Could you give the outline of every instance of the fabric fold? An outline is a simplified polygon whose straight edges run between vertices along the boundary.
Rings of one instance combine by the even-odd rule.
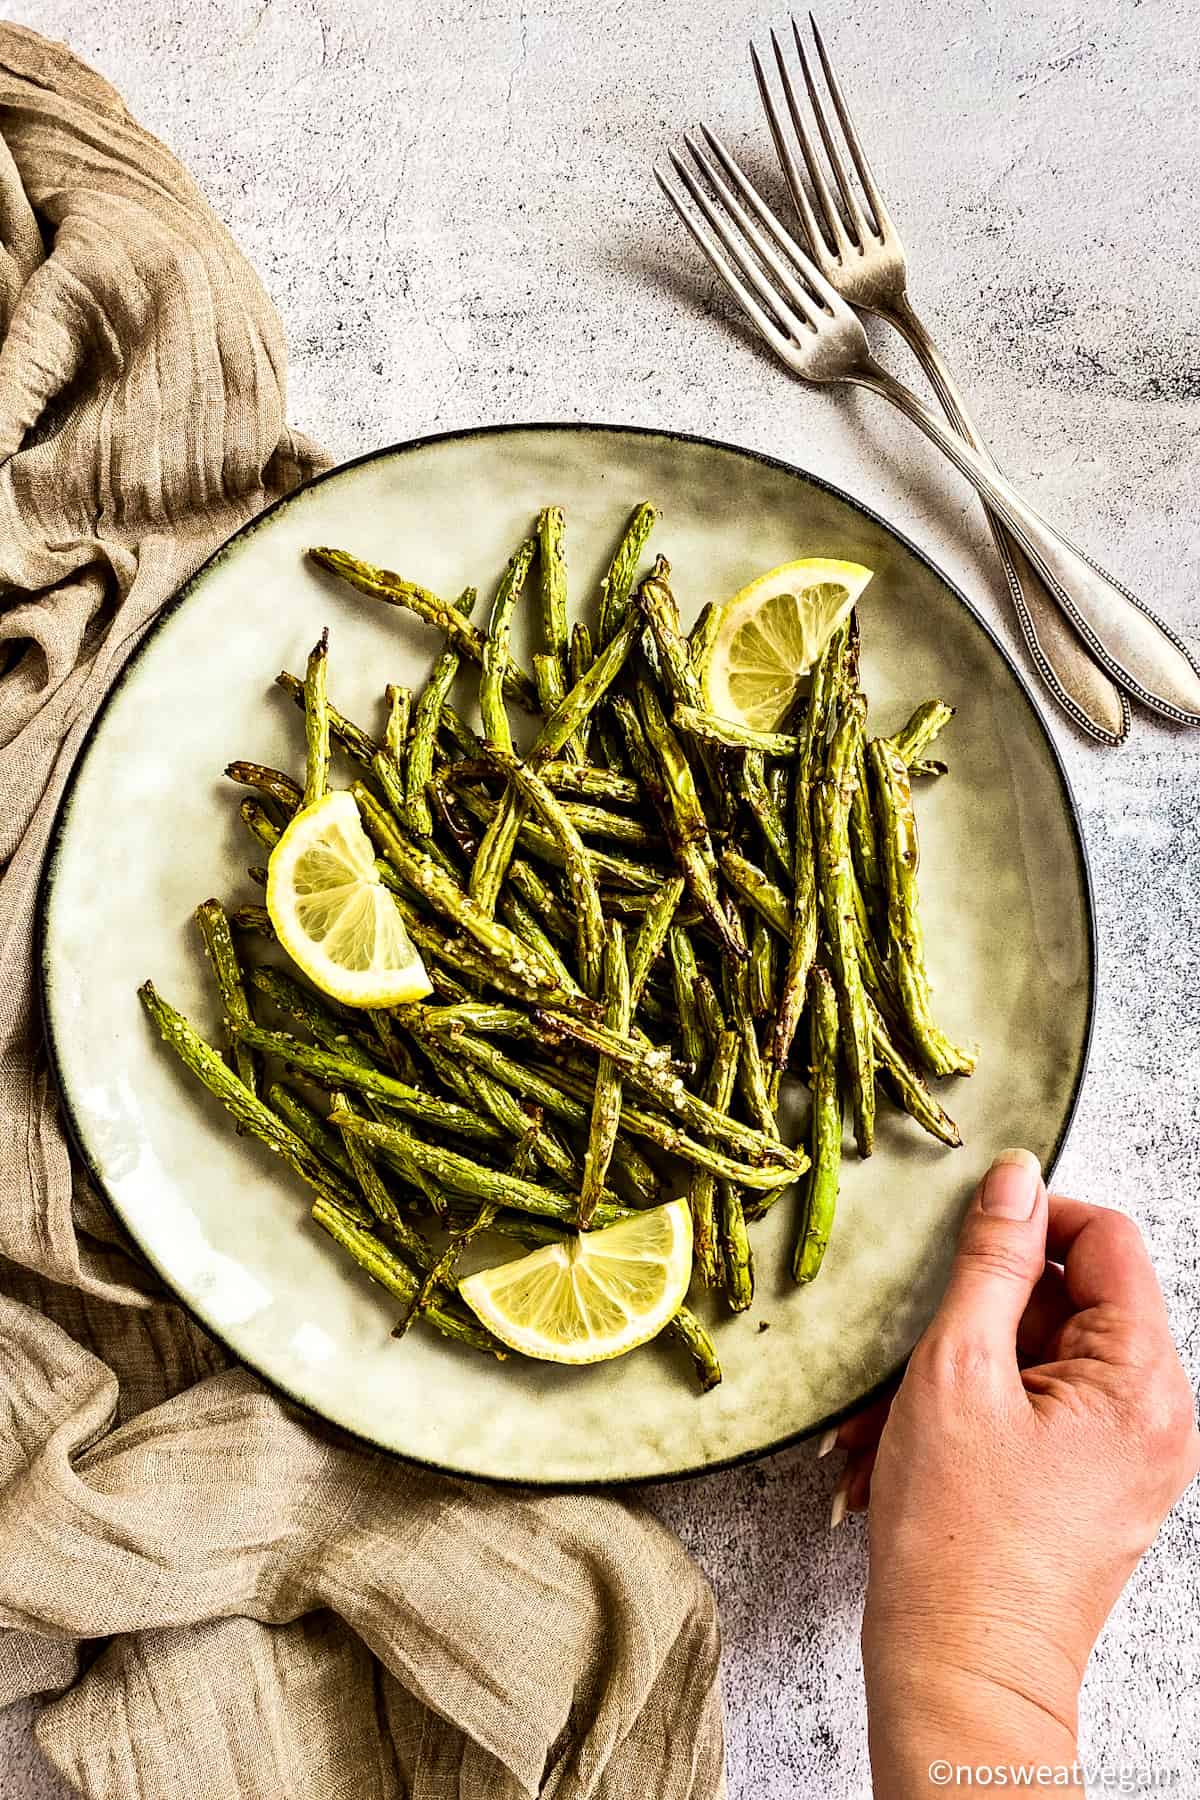
[[[490,1489],[407,1466],[352,1441],[277,1397],[230,1359],[154,1281],[73,1162],[40,1037],[33,958],[36,886],[62,787],[105,692],[163,604],[230,532],[324,465],[322,453],[287,426],[283,333],[261,285],[183,170],[129,115],[112,87],[65,51],[16,26],[0,25],[0,1701],[47,1694],[38,1736],[66,1780],[89,1798],[385,1800],[517,1800],[521,1796],[690,1799],[723,1793],[717,1623],[709,1587],[667,1530],[621,1498]]]

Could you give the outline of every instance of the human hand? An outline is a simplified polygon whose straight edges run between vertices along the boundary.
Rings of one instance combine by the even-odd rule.
[[[924,1781],[931,1758],[970,1748],[962,1761],[1039,1761],[1043,1750],[1073,1761],[1078,1689],[1093,1644],[1124,1583],[1200,1464],[1193,1395],[1172,1342],[1161,1293],[1137,1226],[1121,1213],[1046,1194],[1035,1158],[1017,1150],[999,1156],[970,1204],[942,1306],[917,1346],[896,1393],[840,1426],[835,1442],[850,1453],[840,1492],[851,1509],[869,1506],[870,1573],[862,1638],[878,1795],[899,1797],[938,1791]]]

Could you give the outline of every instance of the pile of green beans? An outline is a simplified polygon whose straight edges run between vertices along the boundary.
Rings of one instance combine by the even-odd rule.
[[[934,1023],[917,904],[913,775],[945,772],[927,752],[954,709],[929,700],[893,736],[868,739],[855,615],[831,635],[784,730],[759,732],[709,713],[700,675],[720,621],[713,606],[684,634],[663,556],[638,578],[657,509],[642,502],[617,542],[590,621],[569,624],[564,512],[547,506],[502,571],[485,626],[473,624],[474,588],[451,600],[338,549],[312,548],[309,559],[366,597],[416,613],[443,641],[422,691],[389,685],[382,733],[348,720],[329,700],[329,634],[315,645],[302,678],[284,671],[277,682],[304,713],[303,778],[248,760],[229,764],[247,829],[269,854],[292,816],[344,775],[394,901],[428,970],[430,999],[384,1011],[345,1009],[272,957],[270,917],[262,904],[205,901],[195,915],[224,1014],[225,1045],[216,1050],[147,981],[139,995],[166,1043],[229,1112],[240,1132],[259,1138],[310,1189],[313,1219],[398,1302],[397,1337],[417,1319],[477,1352],[506,1354],[457,1296],[458,1256],[483,1231],[528,1247],[614,1223],[679,1192],[693,1215],[695,1279],[737,1313],[752,1307],[756,1272],[749,1228],[788,1189],[795,1191],[792,1272],[801,1284],[817,1276],[834,1221],[846,1114],[860,1155],[871,1155],[880,1092],[947,1146],[961,1141],[927,1079],[971,1072],[974,1059]],[[703,1390],[722,1378],[710,1332],[684,1307],[664,1334],[686,1349]],[[777,1108],[785,1075],[812,1090],[806,1142],[784,1143]],[[522,604],[537,614],[532,676],[514,654],[513,623]],[[451,700],[472,667],[477,675],[478,730]],[[530,749],[519,754],[511,706],[534,715]]]

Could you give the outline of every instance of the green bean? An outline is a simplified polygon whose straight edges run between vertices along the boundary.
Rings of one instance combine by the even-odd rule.
[[[239,760],[229,764],[225,770],[226,776],[234,782],[251,787],[264,797],[275,802],[289,818],[303,803],[303,790],[291,777],[282,772],[257,763]]]
[[[728,849],[721,854],[720,870],[736,896],[752,908],[773,930],[790,943],[792,919],[792,907],[782,889],[768,878],[762,869],[737,852]]]
[[[904,1014],[916,1048],[933,1075],[970,1074],[975,1065],[975,1054],[954,1044],[931,1020],[928,976],[924,965],[923,938],[917,908],[916,873],[918,857],[916,828],[907,769],[899,751],[882,740],[872,742],[870,753],[881,823],[880,837],[886,887],[888,933]]]
[[[545,654],[553,658],[560,674],[560,686],[564,685],[568,674],[569,643],[567,605],[567,583],[564,544],[564,515],[560,506],[549,506],[540,512],[537,524],[540,565],[540,589],[542,646]],[[542,694],[543,710],[546,710],[545,698]]]
[[[739,1038],[738,1084],[749,1115],[765,1136],[778,1138],[776,1114],[761,1055],[753,1018],[749,963],[726,966],[723,972],[725,979],[725,998],[732,1025]]]
[[[838,1003],[833,982],[825,969],[814,965],[810,978],[812,1118],[810,1127],[811,1164],[806,1183],[802,1228],[793,1255],[793,1279],[804,1284],[816,1277],[829,1240],[838,1193],[842,1137],[842,1111],[838,1085]]]
[[[722,609],[713,602],[707,602],[700,612],[687,640],[689,660],[697,676],[702,677],[720,628]]]
[[[377,741],[334,708],[331,703],[326,703],[331,737],[356,761],[366,767],[370,766],[380,747]],[[291,697],[294,703],[303,711],[305,683],[288,671],[281,671],[276,678],[276,684]]]
[[[271,1108],[249,1090],[229,1068],[222,1057],[198,1035],[185,1017],[159,996],[149,980],[138,989],[138,998],[166,1044],[225,1108],[245,1132],[260,1139],[268,1151],[286,1163],[308,1185],[321,1194],[328,1194],[340,1208],[357,1204],[348,1188]]]
[[[640,558],[651,531],[659,516],[654,505],[644,502],[635,508],[601,585],[597,639],[601,651],[625,620]]]
[[[435,661],[432,672],[417,702],[411,738],[406,754],[403,807],[400,816],[409,832],[420,839],[432,837],[433,821],[426,790],[432,777],[435,746],[444,706],[461,664],[460,652],[448,642]],[[468,587],[456,603],[457,610],[468,617],[475,603],[476,590]],[[496,695],[496,703],[503,713],[503,701]]]
[[[596,1022],[538,1008],[534,1020],[551,1042],[564,1039],[588,1049],[597,1055],[610,1054],[623,1069],[628,1080],[650,1096],[666,1111],[675,1114],[691,1129],[739,1151],[747,1161],[757,1166],[781,1165],[799,1171],[808,1165],[803,1151],[786,1149],[776,1138],[714,1111],[696,1096],[689,1093],[677,1073],[672,1070],[669,1054],[661,1048],[643,1046],[609,1031]]]
[[[663,1337],[672,1337],[688,1349],[703,1394],[722,1382],[722,1372],[711,1337],[695,1316],[686,1307],[682,1307],[664,1329]]]
[[[385,699],[388,709],[384,746],[398,769],[403,767],[407,755],[409,732],[412,710],[412,690],[406,686],[388,684],[385,690]]]
[[[708,1287],[718,1286],[721,1274],[715,1212],[716,1177],[710,1168],[700,1167],[693,1172],[687,1195],[693,1222],[693,1242],[697,1273]],[[736,1031],[725,1031],[719,1037],[706,1078],[703,1097],[708,1106],[726,1112],[731,1102],[739,1057],[739,1044]]]
[[[712,981],[706,973],[700,972],[697,978],[695,993],[697,1009],[709,1054],[715,1051],[717,1040],[726,1027],[726,1022],[718,995]]]
[[[570,639],[568,659],[569,663],[568,673],[572,686],[577,685],[594,662],[594,650],[590,629],[585,622],[579,621],[573,626]],[[580,758],[586,760],[594,716],[590,713],[578,727],[571,740]]]
[[[271,942],[276,941],[276,936],[272,922],[265,906],[253,904],[243,904],[234,908],[230,916],[233,926],[240,932],[257,935]]]
[[[929,746],[955,715],[956,709],[937,699],[927,701],[917,708],[903,727],[890,740],[897,753],[905,763],[911,765],[922,758]]]
[[[568,992],[584,993],[557,947],[531,908],[519,896],[506,894],[500,901],[500,913],[504,920],[531,950],[539,956],[556,975],[560,986]]]
[[[308,658],[304,688],[306,763],[303,803],[307,806],[322,798],[329,789],[330,733],[327,690],[328,632],[326,628]]]
[[[233,939],[228,916],[218,899],[209,899],[196,909],[195,916],[212,969],[225,1017],[243,1023],[251,1018],[241,965]],[[235,1038],[230,1039],[236,1073],[252,1094],[258,1094],[261,1074],[254,1052]]]
[[[761,832],[766,846],[785,871],[789,884],[793,878],[793,851],[785,822],[766,780],[762,755],[749,751],[741,760],[737,772],[738,785],[746,804]]]
[[[874,1060],[869,1016],[854,928],[853,870],[848,829],[849,805],[854,776],[854,739],[861,732],[864,707],[860,694],[850,694],[844,702],[830,750],[826,774],[818,786],[814,802],[819,889],[839,1005],[842,1051],[850,1078],[856,1140],[861,1155],[868,1156],[873,1148],[875,1104]]]
[[[505,962],[512,974],[533,990],[556,987],[552,972],[526,949],[515,935],[481,909],[469,894],[463,892],[434,861],[410,844],[359,781],[351,789],[368,832],[385,859],[431,906],[472,938],[486,953]]]
[[[340,1142],[322,1118],[294,1088],[278,1081],[270,1084],[264,1095],[267,1104],[316,1155],[340,1176],[351,1191],[356,1187],[355,1171],[349,1157]],[[369,1223],[372,1215],[365,1207],[359,1213],[362,1222]]]
[[[510,753],[514,747],[504,702],[506,676],[512,664],[510,648],[513,615],[537,548],[536,539],[525,539],[513,554],[499,583],[482,652],[482,673],[479,689],[479,702],[485,740],[498,749]]]
[[[352,1118],[344,1121],[342,1130],[355,1133],[387,1159],[394,1151],[412,1159],[433,1178],[455,1193],[574,1225],[577,1203],[575,1197],[483,1165],[457,1152],[418,1138],[404,1125]],[[594,1224],[602,1227],[636,1215],[632,1210],[605,1200],[596,1205]]]
[[[479,1118],[477,1111],[440,1098],[369,1065],[308,1044],[289,1033],[270,1031],[250,1023],[234,1024],[230,1024],[238,1039],[334,1086],[344,1086],[376,1096],[391,1109],[422,1120],[426,1124],[471,1139],[493,1141],[502,1135],[490,1121]]]
[[[665,879],[651,899],[634,942],[630,960],[631,1005],[635,1013],[642,998],[650,973],[662,951],[685,888],[682,876],[673,876]]]
[[[698,971],[694,950],[687,932],[680,927],[672,926],[668,937],[679,1035],[686,1062],[698,1070],[704,1058],[706,1045],[695,997],[695,989]]]
[[[718,1184],[719,1210],[719,1228],[726,1292],[731,1311],[743,1312],[752,1305],[754,1292],[754,1261],[746,1227],[746,1221],[741,1195],[734,1183],[723,1181]]]
[[[532,660],[535,683],[542,712],[547,715],[565,698],[566,686],[563,676],[563,668],[557,656],[547,651],[533,653]],[[566,746],[566,754],[573,756],[578,752],[573,740]]]
[[[788,955],[777,1017],[770,1043],[769,1060],[778,1072],[786,1065],[805,1002],[809,972],[816,956],[819,933],[819,901],[812,807],[812,788],[818,758],[823,750],[828,727],[834,671],[843,656],[848,633],[844,625],[828,640],[813,669],[808,700],[800,730],[793,799],[793,883],[792,916]]]
[[[312,1207],[313,1220],[341,1245],[378,1284],[406,1304],[411,1304],[420,1290],[420,1281],[404,1263],[369,1231],[349,1220],[334,1206],[319,1198]],[[440,1333],[503,1360],[508,1353],[479,1324],[465,1319],[434,1300],[425,1307],[425,1315]]]
[[[855,785],[851,800],[849,827],[853,860],[857,881],[865,903],[864,917],[879,917],[884,904],[882,876],[875,821],[871,808],[864,741],[860,736],[855,749]]]
[[[540,773],[549,786],[556,792],[589,800],[616,804],[639,805],[643,797],[638,783],[627,776],[591,765],[551,760],[541,766]]]
[[[696,706],[676,705],[672,720],[678,729],[705,742],[736,750],[752,752],[777,758],[792,758],[798,753],[800,739],[793,735],[760,731],[739,722],[727,720]]]
[[[751,933],[749,968],[751,1009],[756,1021],[761,1024],[775,1014],[775,937],[764,919],[758,916],[753,923]]]
[[[274,849],[282,833],[260,802],[248,796],[240,802],[239,813],[243,821],[259,843],[270,852]]]
[[[730,931],[717,888],[712,845],[691,771],[651,689],[643,681],[638,688],[638,711],[624,697],[614,701],[614,711],[623,730],[630,762],[657,813],[679,869],[684,876],[691,896],[732,955],[745,955],[745,948]]]
[[[302,1025],[324,1047],[345,1059],[367,1067],[373,1066],[373,1059],[359,1040],[349,1022],[335,1011],[331,1003],[283,971],[268,965],[251,965],[246,972],[251,985],[277,1008]]]
[[[530,766],[510,757],[503,764],[511,784],[510,791],[516,792],[537,811],[556,841],[561,852],[576,913],[576,937],[577,957],[583,988],[594,998],[598,998],[602,982],[605,923],[590,854],[569,818],[563,805]]]
[[[957,1126],[936,1100],[924,1082],[897,1047],[879,1010],[868,996],[868,1011],[871,1021],[873,1046],[880,1073],[896,1102],[930,1134],[950,1147],[960,1147],[963,1141]]]
[[[311,547],[306,553],[311,560],[361,592],[391,605],[407,608],[442,632],[463,656],[482,664],[484,645],[483,635],[453,607],[430,592],[390,571],[377,567],[341,551],[326,547]],[[509,696],[529,711],[536,711],[536,694],[530,679],[511,661],[504,672],[504,687]]]
[[[580,730],[622,669],[638,634],[640,621],[631,614],[543,725],[530,752],[530,760],[535,766],[560,754],[570,739],[579,739]],[[510,784],[486,831],[470,875],[470,893],[480,910],[488,914],[493,912],[517,839],[524,809],[514,789]]]
[[[422,1271],[432,1267],[436,1259],[432,1246],[420,1231],[403,1217],[392,1194],[358,1138],[341,1129],[346,1118],[357,1116],[344,1094],[335,1091],[331,1096],[329,1120],[340,1133],[346,1161],[371,1214],[381,1224],[387,1228],[407,1257]]]
[[[582,1231],[590,1226],[607,1177],[620,1123],[622,1100],[622,1074],[610,1057],[599,1058],[579,1203],[578,1224]],[[603,959],[604,1023],[608,1029],[625,1037],[631,1025],[631,1001],[630,976],[622,927],[617,920],[607,922]]]

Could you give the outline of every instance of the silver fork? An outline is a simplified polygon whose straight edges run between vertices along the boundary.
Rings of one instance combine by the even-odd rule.
[[[807,187],[755,45],[750,53],[760,93],[777,152],[810,255],[834,288],[853,306],[881,317],[901,334],[919,360],[954,430],[994,467],[994,462],[934,341],[908,299],[906,253],[885,204],[814,18],[808,15],[824,78],[845,146],[862,187],[863,205],[849,177],[827,109],[823,105],[795,18],[791,19],[792,34],[810,104],[841,202],[833,195],[811,138],[779,37],[771,31],[772,47],[788,115],[808,179]],[[1040,581],[1002,520],[985,501],[985,509],[1022,633],[1034,663],[1057,700],[1082,728],[1106,743],[1121,742],[1130,726],[1127,699],[1096,663]]]
[[[704,126],[709,153],[690,132],[684,138],[696,170],[673,150],[668,153],[682,189],[662,168],[654,171],[661,187],[713,267],[766,341],[791,371],[807,381],[860,385],[886,397],[927,435],[974,486],[1014,540],[1019,551],[1095,657],[1122,686],[1148,706],[1180,723],[1200,724],[1200,671],[1168,628],[1062,536],[1022,498],[986,455],[945,427],[935,413],[873,358],[860,320],[813,259],[799,247],[716,136]],[[1114,728],[1099,726],[1067,692],[1068,710],[1094,734],[1116,742],[1123,733],[1123,714]],[[873,211],[876,185],[855,161]],[[1064,685],[1051,669],[1053,691],[1063,698]],[[1041,650],[1039,668],[1049,661]]]

